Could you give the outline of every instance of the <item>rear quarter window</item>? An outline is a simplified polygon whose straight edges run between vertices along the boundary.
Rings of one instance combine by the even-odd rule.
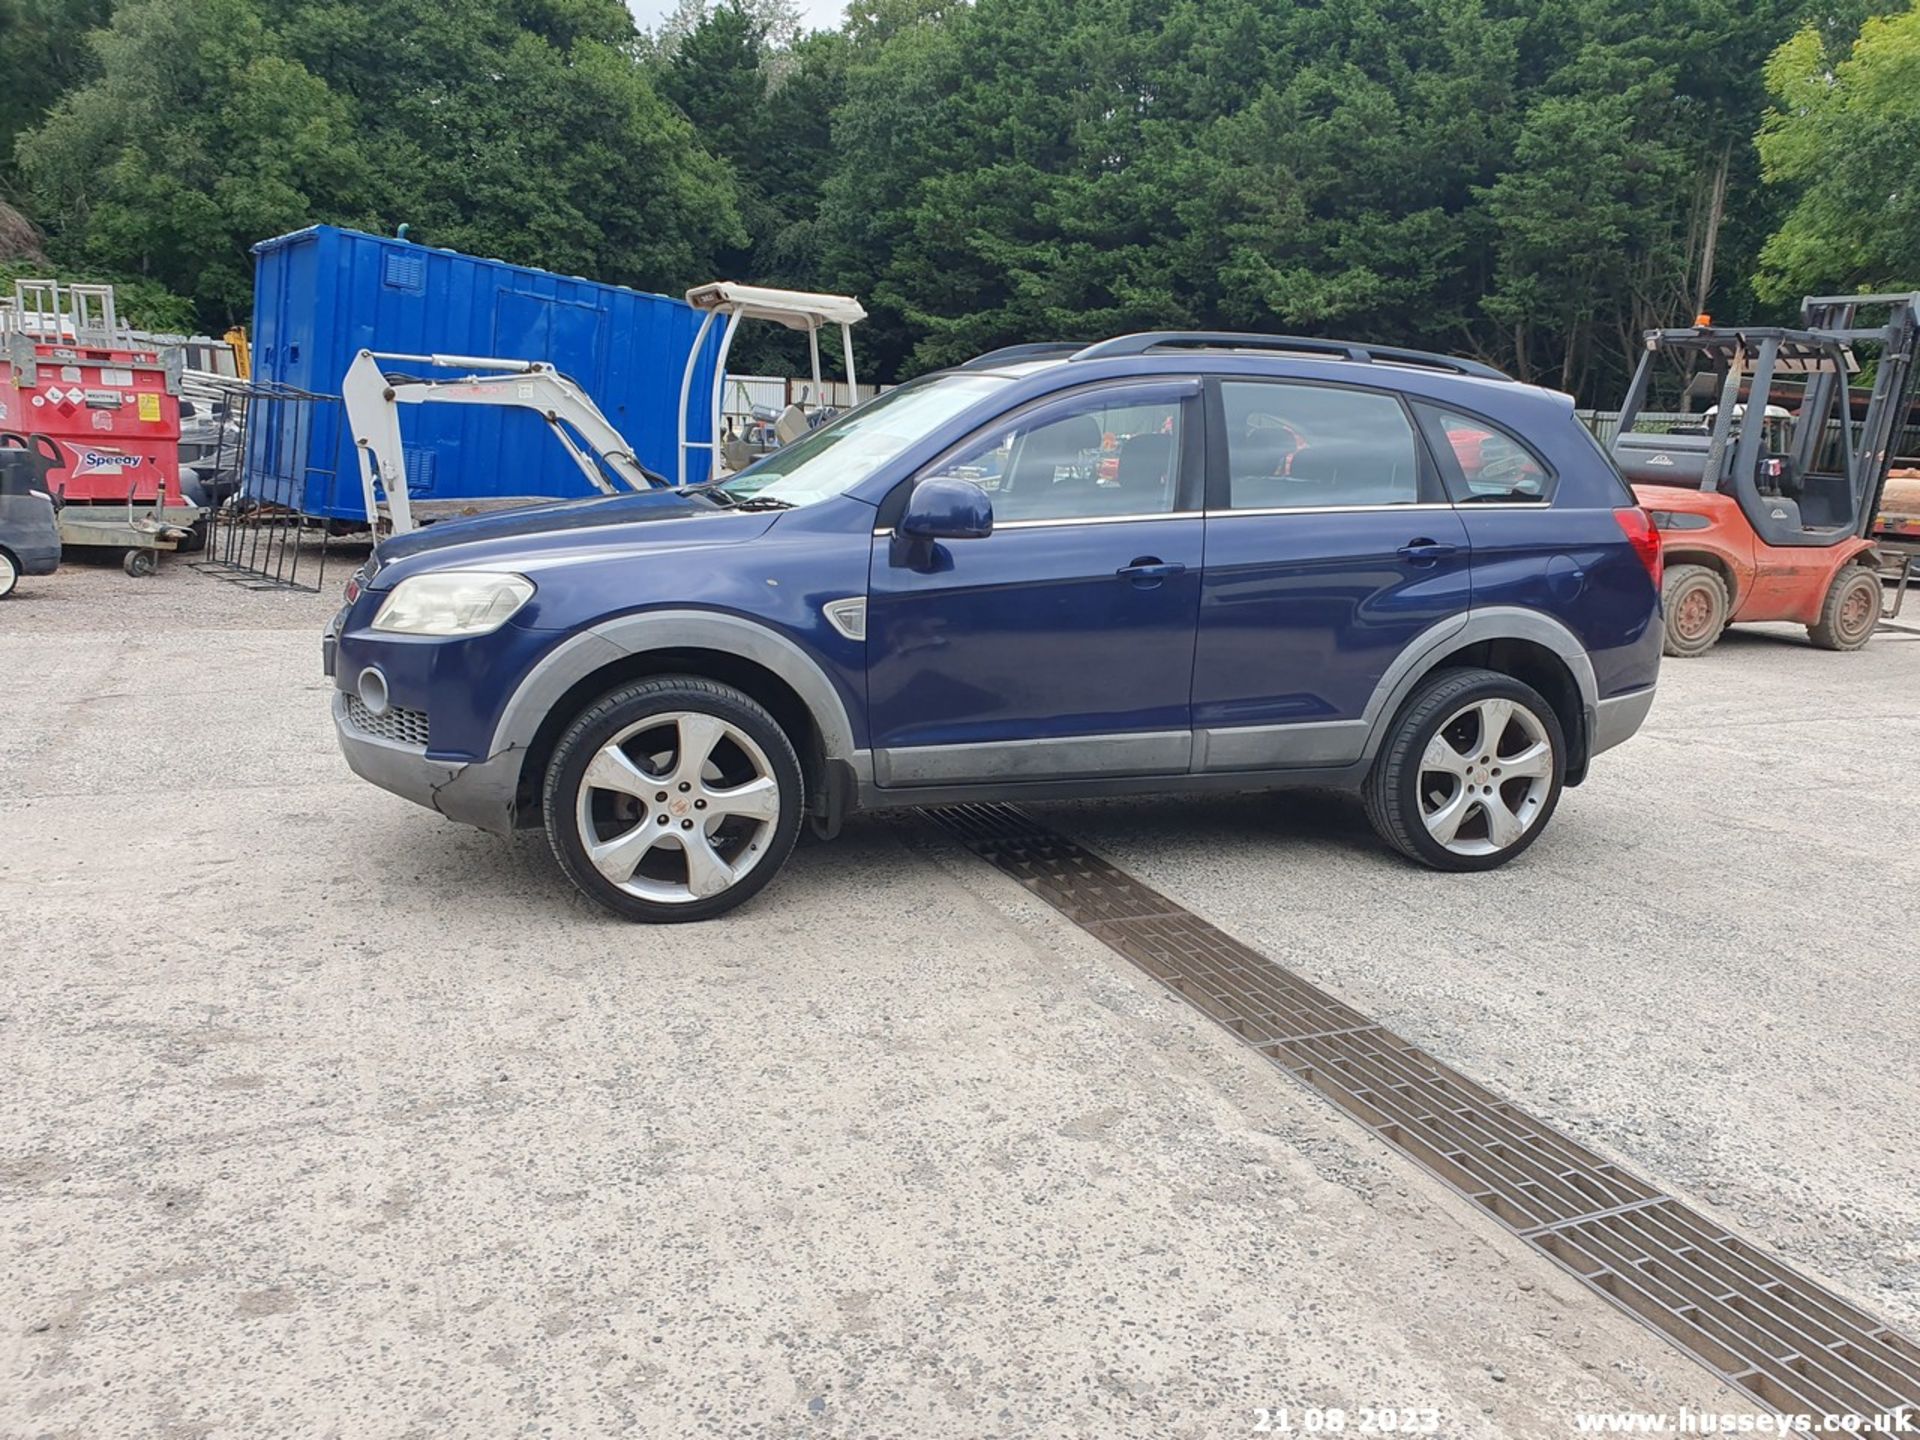
[[[1484,418],[1428,402],[1419,402],[1414,406],[1437,458],[1454,504],[1550,504],[1557,487],[1558,475],[1540,453],[1509,430]]]

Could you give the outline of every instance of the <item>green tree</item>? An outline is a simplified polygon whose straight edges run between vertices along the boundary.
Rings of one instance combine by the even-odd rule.
[[[783,49],[770,44],[764,18],[743,0],[728,0],[711,11],[681,42],[661,71],[659,86],[689,120],[706,148],[729,164],[738,182],[746,243],[718,259],[744,276],[768,283],[810,283],[818,265],[813,225],[824,183],[833,163],[831,124],[845,88],[845,41],[833,32],[819,32]]]
[[[742,0],[728,0],[705,12],[696,25],[682,37],[658,75],[660,90],[685,115],[710,151],[740,167],[750,167],[766,128],[765,106],[770,85],[766,69],[767,39],[764,27]]]
[[[1775,102],[1760,129],[1757,142],[1767,182],[1794,190],[1798,199],[1762,249],[1756,283],[1763,295],[1782,302],[1808,292],[1911,288],[1920,284],[1920,10],[1866,21],[1849,53],[1834,64],[1819,31],[1803,28],[1780,47],[1766,67],[1766,80]]]
[[[204,324],[246,313],[251,287],[251,243],[319,220],[381,228],[407,221],[416,239],[647,288],[675,289],[709,272],[716,251],[743,236],[730,177],[654,87],[636,53],[632,19],[619,0],[449,0],[431,7],[404,0],[126,0],[94,41],[98,74],[68,93],[19,145],[32,211],[49,232],[56,258],[148,277],[195,298]]]
[[[902,379],[917,337],[915,300],[929,277],[903,271],[897,258],[912,229],[910,210],[919,187],[931,173],[960,163],[960,146],[942,155],[946,141],[937,117],[952,104],[951,87],[959,69],[958,42],[937,10],[908,11],[918,0],[881,0],[866,16],[855,10],[849,32],[844,102],[833,116],[834,161],[823,182],[819,211],[822,286],[861,295],[873,318],[859,329],[857,344],[867,371]]]
[[[202,322],[216,325],[247,312],[251,287],[251,243],[323,215],[354,215],[364,202],[367,169],[346,106],[309,70],[280,52],[251,0],[133,0],[116,11],[111,27],[93,34],[99,74],[58,101],[42,126],[21,138],[18,151],[34,207],[59,252],[76,262],[144,277],[195,299]]]
[[[1222,266],[1221,317],[1238,326],[1299,329],[1489,353],[1478,298],[1488,282],[1487,232],[1477,188],[1495,175],[1509,146],[1522,100],[1516,91],[1515,24],[1492,17],[1476,4],[1408,3],[1356,5],[1290,15],[1267,43],[1284,57],[1246,110],[1226,114],[1214,133],[1229,147],[1215,181],[1220,222],[1230,244]]]
[[[715,253],[716,273],[765,284],[814,289],[820,283],[819,238],[816,220],[822,186],[832,164],[831,118],[843,91],[845,46],[841,36],[823,31],[782,48],[771,41],[769,15],[779,8],[744,0],[723,0],[682,35],[659,67],[659,88],[687,118],[705,146],[729,167],[737,186],[744,230],[739,243]],[[742,332],[732,360],[740,370],[799,368],[805,364],[806,347],[795,334],[756,326]]]
[[[20,204],[46,234],[51,261],[193,294],[205,324],[245,309],[253,239],[321,219],[410,231],[428,242],[667,291],[717,275],[861,294],[874,316],[859,338],[868,372],[894,378],[1012,341],[1161,326],[1303,330],[1467,352],[1604,403],[1617,395],[1641,330],[1705,309],[1738,321],[1806,287],[1912,282],[1920,109],[1914,16],[1861,23],[1888,0],[1095,0],[853,0],[841,29],[800,37],[792,0],[684,0],[653,37],[638,36],[622,0],[127,0],[87,45],[75,38],[108,18],[113,0],[0,0],[0,140],[19,127]],[[794,366],[804,349],[757,327],[738,360]]]
[[[734,186],[685,121],[659,94],[639,58],[631,17],[619,0],[453,0],[427,7],[410,0],[262,0],[288,51],[351,103],[372,170],[375,213],[383,226],[407,222],[416,238],[481,254],[648,288],[672,290],[706,275],[715,250],[738,241],[741,231]]]
[[[86,36],[108,21],[112,0],[0,0],[0,194],[12,190],[19,182],[14,153],[17,136],[39,122],[61,95],[91,75],[95,58]]]
[[[1397,341],[1453,331],[1474,320],[1472,186],[1492,177],[1509,98],[1510,39],[1475,7],[1425,0],[1283,8],[1239,0],[986,0],[948,12],[878,11],[876,43],[858,44],[836,137],[845,165],[827,190],[834,263],[877,301],[879,342],[915,367],[948,362],[995,343],[1157,325],[1328,329]]]
[[[845,97],[834,118],[838,165],[821,204],[822,264],[836,282],[869,296],[876,316],[868,341],[881,361],[910,371],[1010,341],[1155,325],[1302,330],[1460,350],[1603,400],[1618,394],[1643,327],[1677,322],[1705,303],[1750,308],[1743,280],[1767,224],[1746,139],[1762,110],[1759,60],[1811,10],[1811,0],[1355,0],[1278,7],[1247,0],[872,0],[849,11]]]
[[[756,162],[748,171],[766,206],[765,219],[755,238],[754,273],[777,283],[808,287],[822,283],[824,242],[818,219],[825,184],[835,168],[832,122],[845,97],[847,42],[840,33],[823,31],[802,38],[788,50],[771,57],[772,80],[765,104],[766,118],[756,148]]]
[[[1693,179],[1687,155],[1666,139],[1665,79],[1657,71],[1635,80],[1629,71],[1646,68],[1603,54],[1591,58],[1583,86],[1576,93],[1544,95],[1527,111],[1505,172],[1482,193],[1494,238],[1494,282],[1482,305],[1489,316],[1509,330],[1507,352],[1520,375],[1572,391],[1584,390],[1595,366],[1617,378],[1640,330],[1679,319],[1676,311],[1687,306],[1688,257],[1682,216],[1675,214]]]

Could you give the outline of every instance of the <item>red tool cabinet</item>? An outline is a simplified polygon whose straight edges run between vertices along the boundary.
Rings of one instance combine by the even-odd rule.
[[[0,349],[0,430],[50,437],[65,463],[46,476],[47,483],[71,505],[106,504],[171,507],[182,506],[178,458],[180,361],[177,353],[142,347],[115,323],[109,295],[104,312],[89,305],[96,287],[71,286],[52,292],[42,304],[33,289],[24,289],[6,318],[5,344]]]

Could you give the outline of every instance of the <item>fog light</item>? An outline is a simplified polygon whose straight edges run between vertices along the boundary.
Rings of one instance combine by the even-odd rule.
[[[369,666],[361,672],[357,680],[359,698],[368,712],[375,717],[383,716],[389,708],[390,698],[387,684],[379,669]]]

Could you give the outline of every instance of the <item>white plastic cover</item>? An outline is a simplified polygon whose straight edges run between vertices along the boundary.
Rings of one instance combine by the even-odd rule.
[[[742,314],[749,318],[771,321],[798,330],[813,330],[827,324],[852,325],[866,319],[866,310],[854,297],[746,285],[733,282],[712,282],[686,291],[686,301],[697,309]]]

